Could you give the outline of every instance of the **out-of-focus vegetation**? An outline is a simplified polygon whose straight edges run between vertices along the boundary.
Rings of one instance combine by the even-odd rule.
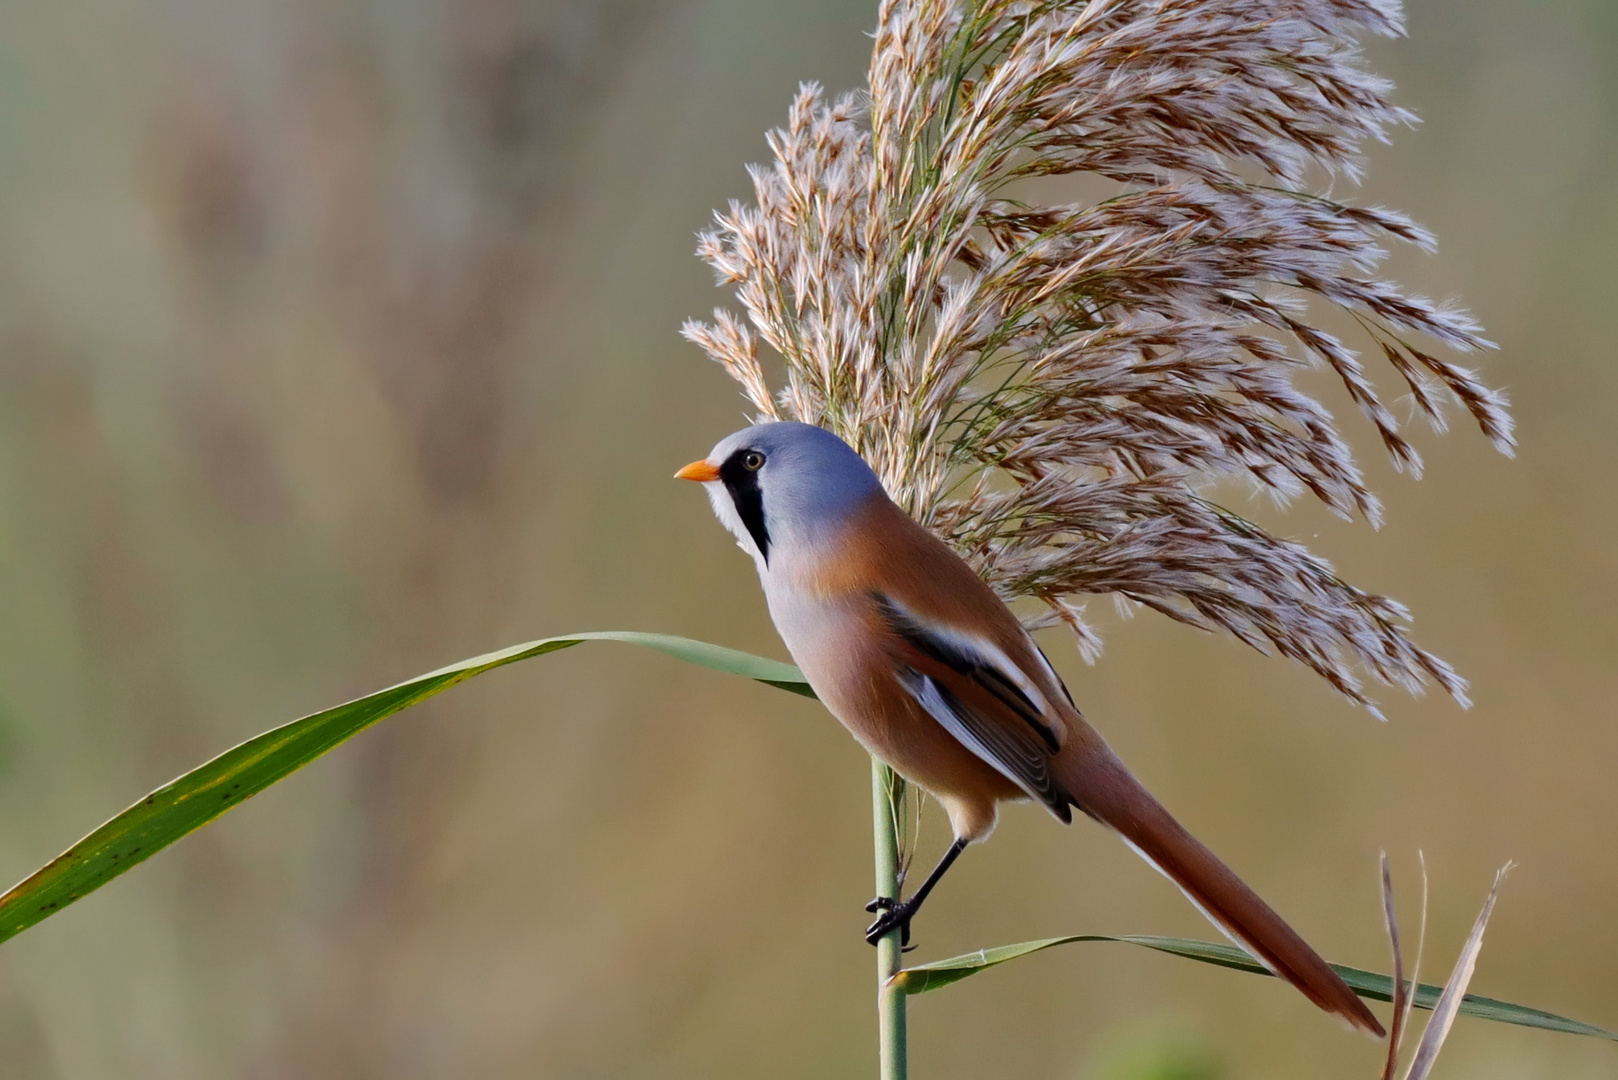
[[[800,78],[853,86],[867,55],[871,5],[616,0],[603,3],[105,0],[86,6],[8,4],[0,46],[0,799],[0,876],[20,877],[154,785],[261,729],[465,655],[582,626],[670,630],[780,656],[752,575],[696,494],[666,477],[741,420],[735,392],[674,331],[723,298],[689,250],[710,209],[737,195]],[[634,663],[579,651],[482,679],[368,734],[0,951],[0,1071],[9,1078],[845,1076],[869,1072],[867,760],[817,705],[648,656]],[[1505,462],[1474,437],[1421,439],[1426,480],[1376,473],[1390,522],[1379,534],[1300,508],[1265,520],[1313,540],[1358,582],[1411,603],[1421,639],[1473,677],[1476,708],[1382,696],[1392,722],[1379,726],[1302,672],[1151,616],[1106,623],[1108,653],[1088,669],[1054,636],[1051,651],[1089,715],[1173,809],[1333,959],[1384,969],[1375,852],[1409,868],[1424,847],[1435,883],[1429,955],[1453,956],[1494,867],[1517,858],[1471,989],[1611,1026],[1618,1019],[1617,795],[1618,605],[1618,377],[1604,311],[1618,278],[1618,10],[1604,0],[1434,0],[1411,10],[1411,38],[1373,51],[1426,124],[1371,155],[1369,194],[1437,229],[1438,257],[1399,257],[1395,275],[1471,305],[1503,348],[1484,364],[1513,394],[1523,451]],[[1273,984],[1123,949],[1055,951],[911,1003],[912,1056],[919,1076],[1370,1077],[1380,1056]],[[1096,828],[1059,829],[1034,812],[1009,813],[995,841],[966,858],[916,929],[923,960],[990,943],[1088,931],[1201,935],[1204,927],[1174,890]],[[1618,1067],[1611,1045],[1460,1020],[1439,1069],[1476,1077],[1606,1076]],[[922,824],[923,863],[946,841],[935,817]]]

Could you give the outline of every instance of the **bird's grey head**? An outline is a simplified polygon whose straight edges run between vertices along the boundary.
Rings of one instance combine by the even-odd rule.
[[[764,570],[774,555],[784,548],[814,544],[834,531],[859,507],[884,489],[865,461],[837,436],[821,428],[797,422],[771,422],[744,429],[720,441],[706,459],[681,469],[678,477],[703,481],[717,516]]]

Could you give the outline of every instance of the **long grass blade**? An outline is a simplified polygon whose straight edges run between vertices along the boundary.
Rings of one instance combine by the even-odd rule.
[[[521,660],[562,650],[588,641],[614,641],[640,645],[713,670],[742,676],[805,696],[814,696],[800,672],[792,665],[711,644],[670,635],[605,631],[574,634],[531,642],[464,660],[336,707],[307,716],[252,738],[162,787],[116,816],[0,897],[0,942],[11,938],[90,893],[172,843],[327,752],[369,726],[479,674]]]
[[[932,991],[1014,959],[1060,945],[1078,942],[1122,942],[1231,969],[1273,977],[1271,973],[1242,949],[1229,944],[1177,938],[1140,935],[1071,935],[991,948],[904,969],[893,978],[909,995]],[[1533,1008],[1467,993],[1458,1003],[1459,1014],[1504,1023],[1618,1041],[1618,1033]],[[1338,964],[1329,965],[1357,995],[1370,1000],[1392,1001],[1394,980],[1386,975]],[[1433,1010],[1443,994],[1441,987],[1416,983],[1409,998],[1416,1008]]]

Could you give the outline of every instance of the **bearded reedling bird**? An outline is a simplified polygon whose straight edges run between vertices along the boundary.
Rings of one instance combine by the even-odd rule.
[[[996,826],[1000,801],[1033,799],[1066,825],[1074,807],[1117,832],[1153,866],[1176,883],[1214,924],[1319,1007],[1380,1038],[1384,1030],[1360,999],[1274,911],[1172,817],[1134,777],[1082,716],[1056,672],[1010,610],[957,554],[893,503],[866,462],[835,434],[800,422],[773,422],[750,427],[721,441],[706,458],[681,468],[675,477],[703,483],[718,517],[756,563],[774,625],[817,696],[871,753],[936,798],[949,817],[955,842],[909,900],[879,897],[867,909],[881,914],[865,933],[871,944],[897,927],[908,942],[910,921],[966,845],[987,840]]]

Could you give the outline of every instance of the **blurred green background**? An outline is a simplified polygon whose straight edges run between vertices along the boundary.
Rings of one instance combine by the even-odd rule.
[[[371,0],[10,0],[0,13],[0,878],[18,879],[155,785],[259,730],[444,662],[530,637],[608,627],[680,632],[780,656],[751,568],[674,470],[743,422],[742,403],[721,372],[675,336],[680,321],[728,300],[690,251],[712,208],[750,193],[744,172],[801,79],[856,86],[868,55],[874,0]],[[853,742],[811,702],[605,644],[508,668],[387,723],[0,950],[0,1076],[44,1078],[839,1077],[873,1074],[872,951],[859,939],[870,882],[868,770]],[[1463,297],[1502,346],[1483,366],[1514,398],[1523,450],[1504,460],[1470,429],[1417,437],[1430,469],[1419,484],[1377,461],[1367,429],[1333,396],[1389,505],[1387,527],[1344,526],[1302,505],[1276,523],[1315,544],[1354,580],[1412,604],[1421,638],[1474,680],[1475,709],[1383,692],[1386,726],[1340,701],[1314,676],[1147,614],[1124,622],[1096,603],[1108,651],[1091,669],[1055,634],[1049,648],[1093,720],[1173,809],[1333,959],[1385,969],[1375,865],[1386,848],[1412,929],[1421,849],[1433,876],[1427,975],[1446,973],[1497,865],[1516,858],[1473,989],[1618,1026],[1618,738],[1617,372],[1608,338],[1618,238],[1618,7],[1609,0],[1416,0],[1409,39],[1371,49],[1425,125],[1374,151],[1365,199],[1409,210],[1443,239],[1436,259],[1400,254],[1392,272],[1429,294]],[[1057,949],[912,1003],[916,1076],[1372,1078],[1379,1053],[1277,984],[1113,945]],[[961,864],[918,924],[919,958],[1069,931],[1213,934],[1175,890],[1100,830],[1021,808]],[[1438,1076],[1618,1077],[1618,1046],[1460,1020]],[[929,808],[920,859],[943,847],[948,826]]]

